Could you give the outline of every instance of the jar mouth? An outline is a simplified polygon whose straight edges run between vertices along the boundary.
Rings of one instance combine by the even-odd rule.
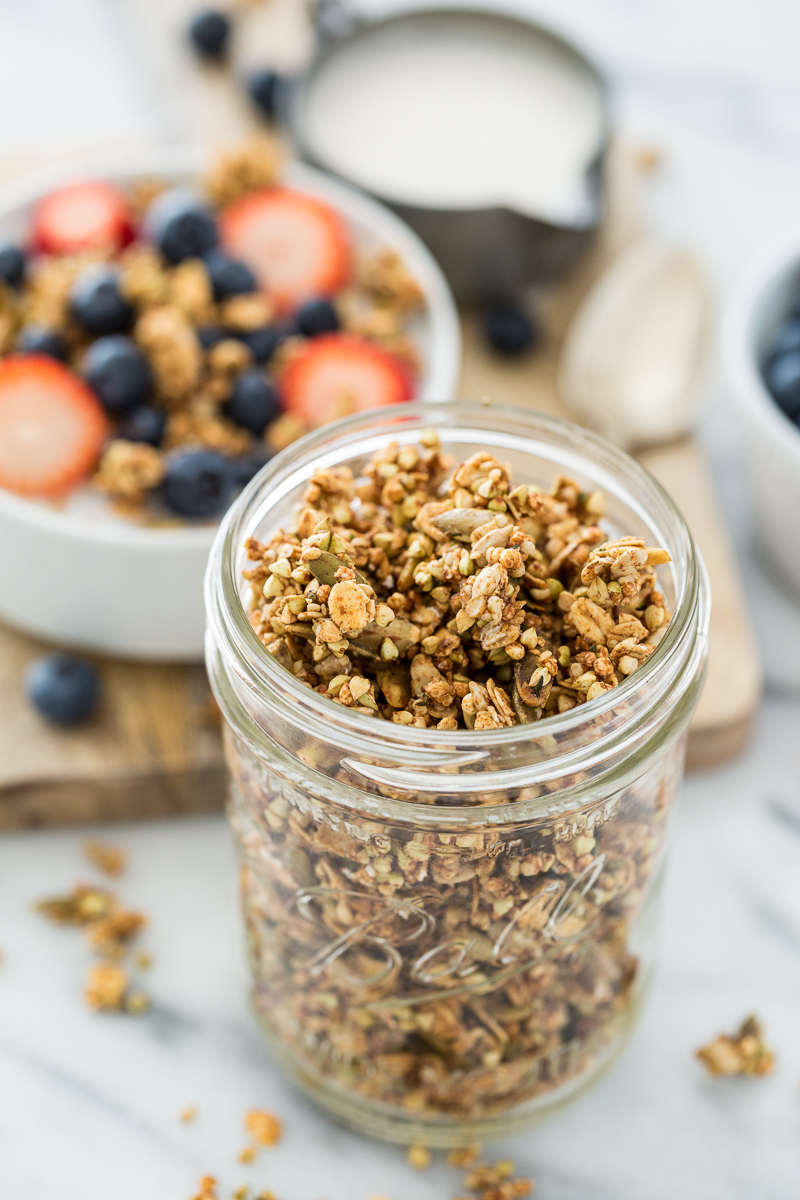
[[[697,659],[697,642],[704,652],[709,610],[706,574],[685,520],[670,496],[644,467],[600,436],[561,419],[515,407],[458,401],[443,403],[417,403],[359,413],[310,433],[273,458],[251,482],[222,521],[212,549],[206,576],[206,606],[210,632],[223,659],[254,696],[302,723],[303,728],[347,753],[386,765],[394,758],[408,770],[411,755],[417,772],[458,764],[460,771],[499,753],[540,746],[550,775],[556,758],[560,769],[582,769],[608,756],[610,741],[622,742],[657,710],[684,675],[689,659]],[[661,583],[674,614],[657,648],[632,675],[598,699],[533,723],[482,731],[421,728],[362,717],[305,686],[268,654],[250,624],[242,597],[241,572],[246,538],[281,526],[275,514],[289,511],[316,467],[341,465],[366,458],[390,441],[414,443],[423,429],[437,429],[445,450],[467,456],[478,450],[550,462],[553,474],[564,472],[592,481],[586,490],[602,490],[618,515],[613,535],[636,533],[669,550],[672,562],[659,570],[670,575],[670,584]],[[540,486],[549,487],[550,480],[532,480]],[[490,780],[482,774],[484,791]]]

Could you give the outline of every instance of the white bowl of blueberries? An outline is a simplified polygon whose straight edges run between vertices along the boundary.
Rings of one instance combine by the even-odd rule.
[[[172,149],[39,172],[0,191],[0,619],[52,642],[109,654],[165,661],[190,661],[202,657],[204,622],[201,579],[219,519],[233,498],[271,456],[304,430],[354,410],[411,399],[449,399],[456,383],[460,353],[458,320],[449,289],[429,252],[404,224],[381,205],[310,168],[290,162],[273,181],[261,178],[258,160],[231,169],[233,191],[217,204],[198,184],[206,164],[199,151]]]
[[[747,458],[760,547],[785,581],[800,594],[800,231],[774,242],[752,265],[735,288],[726,311],[723,330],[723,359],[728,386],[743,417]]]

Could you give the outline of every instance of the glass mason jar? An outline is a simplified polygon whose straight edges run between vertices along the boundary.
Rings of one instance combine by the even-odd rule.
[[[702,687],[710,606],[705,572],[682,516],[658,483],[631,458],[587,431],[537,413],[460,403],[377,410],[349,418],[307,436],[276,457],[244,492],[219,529],[207,574],[208,669],[222,711],[231,777],[230,812],[241,858],[241,884],[256,1014],[275,1055],[294,1079],[330,1113],[356,1129],[394,1141],[446,1147],[504,1136],[567,1100],[595,1078],[625,1043],[652,969],[654,912],[660,886],[667,818],[682,777],[686,728]],[[660,569],[659,584],[674,615],[659,645],[634,674],[595,701],[539,722],[500,729],[442,731],[367,719],[305,687],[265,651],[247,619],[244,542],[288,525],[315,468],[348,464],[357,476],[371,455],[390,441],[413,444],[431,426],[458,462],[485,449],[512,467],[514,480],[548,488],[559,471],[606,495],[606,527],[612,536],[635,535],[668,550],[673,561]]]

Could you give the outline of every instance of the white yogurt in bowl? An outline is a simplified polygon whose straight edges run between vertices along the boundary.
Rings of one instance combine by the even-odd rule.
[[[402,204],[454,210],[504,207],[559,225],[581,224],[592,201],[586,176],[605,137],[605,112],[601,84],[592,69],[569,47],[532,25],[488,14],[457,11],[417,13],[365,28],[324,55],[310,77],[302,98],[299,121],[303,143],[311,157],[376,194]]]

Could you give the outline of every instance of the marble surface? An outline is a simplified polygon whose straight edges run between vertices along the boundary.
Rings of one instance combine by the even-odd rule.
[[[83,831],[38,832],[0,839],[0,1197],[17,1200],[186,1200],[203,1171],[219,1175],[226,1198],[241,1183],[270,1188],[283,1200],[366,1200],[376,1193],[397,1200],[438,1200],[459,1193],[459,1177],[440,1163],[421,1175],[406,1166],[402,1153],[344,1132],[315,1111],[271,1068],[248,1011],[231,842],[222,818],[98,830],[130,848],[132,865],[120,888],[126,900],[151,914],[143,941],[155,964],[141,981],[154,1000],[152,1012],[138,1019],[90,1014],[80,999],[88,953],[77,932],[53,927],[32,911],[32,902],[92,875],[79,856]],[[800,1192],[800,1040],[797,1033],[800,972],[800,608],[764,570],[750,536],[737,437],[721,387],[715,387],[702,428],[727,505],[767,665],[767,692],[754,742],[735,765],[688,779],[676,816],[662,932],[661,965],[641,1024],[626,1054],[594,1090],[566,1111],[501,1148],[537,1180],[540,1200],[793,1200]],[[568,31],[605,65],[614,82],[621,127],[664,148],[664,166],[649,187],[652,226],[695,247],[709,265],[720,299],[749,256],[780,227],[796,223],[800,183],[800,83],[796,65],[800,10],[787,0],[571,0],[538,0],[523,7]],[[0,96],[13,118],[0,125],[0,156],[10,160],[71,145],[152,138],[159,128],[146,81],[130,66],[120,0],[32,0],[0,6],[7,70],[0,74]],[[733,1028],[750,1010],[760,1013],[780,1057],[775,1075],[763,1081],[708,1081],[692,1058],[693,1048],[723,1028]],[[287,1122],[287,1139],[250,1168],[236,1164],[246,1107],[276,1108]],[[176,1113],[190,1102],[200,1106],[196,1122],[182,1126]]]
[[[441,1200],[458,1194],[460,1176],[440,1162],[422,1174],[409,1169],[399,1149],[383,1147],[338,1128],[296,1093],[271,1066],[248,1010],[231,841],[221,817],[103,829],[131,849],[131,867],[118,887],[125,900],[151,916],[141,945],[153,955],[153,967],[139,976],[153,1000],[152,1012],[140,1018],[92,1014],[81,1003],[82,982],[90,957],[78,931],[52,926],[32,910],[33,901],[93,875],[80,858],[82,831],[37,832],[0,840],[0,945],[5,953],[0,980],[0,1195],[15,1200],[187,1200],[201,1172],[218,1174],[226,1199],[242,1182],[272,1189],[282,1200],[367,1200],[375,1194],[398,1200]],[[688,779],[675,818],[657,977],[640,1025],[626,1053],[592,1092],[549,1121],[497,1148],[537,1180],[541,1200],[792,1200],[800,1183],[800,1040],[797,1035],[800,971],[800,758],[797,735],[800,702],[768,699],[753,748],[733,767]],[[693,1049],[721,1029],[734,1028],[750,1010],[761,1014],[779,1057],[777,1072],[765,1080],[710,1081],[692,1057]],[[238,1166],[243,1114],[251,1105],[272,1108],[286,1120],[287,1138],[251,1167]],[[183,1126],[176,1115],[188,1103],[200,1107],[195,1122]]]

